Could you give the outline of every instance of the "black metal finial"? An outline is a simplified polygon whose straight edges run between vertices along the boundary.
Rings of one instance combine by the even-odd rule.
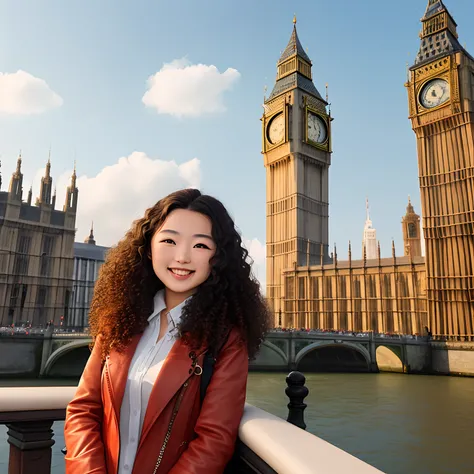
[[[305,376],[301,373],[297,371],[293,371],[286,377],[286,382],[288,386],[285,390],[286,395],[290,398],[290,402],[288,405],[289,412],[287,421],[304,430],[306,429],[306,425],[304,421],[304,411],[307,406],[303,401],[309,392],[308,388],[305,385]]]

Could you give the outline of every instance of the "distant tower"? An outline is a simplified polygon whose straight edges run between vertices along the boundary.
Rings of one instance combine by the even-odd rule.
[[[40,193],[39,197],[36,200],[36,206],[43,205],[51,205],[52,189],[52,184],[53,180],[50,174],[51,170],[51,165],[49,157],[46,165],[45,172],[45,176],[41,178]]]
[[[459,42],[456,23],[442,0],[429,0],[425,14],[422,19],[421,44],[415,63],[409,70],[409,79],[406,85],[409,99],[409,116],[417,141],[418,165],[425,244],[429,326],[434,335],[458,337],[474,337],[474,331],[474,159],[473,145],[474,127],[474,59]]]
[[[92,223],[89,236],[85,238],[84,243],[92,245],[95,245],[96,243],[95,238],[94,240],[93,227],[93,221]]]
[[[76,173],[76,166],[74,163],[74,168],[73,173],[71,177],[71,184],[67,187],[65,203],[63,209],[64,212],[70,212],[75,214],[77,210],[78,190],[76,183],[77,176]]]
[[[23,175],[21,171],[21,166],[22,162],[21,153],[17,160],[17,166],[15,171],[12,175],[10,182],[9,191],[9,199],[15,201],[22,202],[22,195],[23,189],[22,185],[23,181]]]
[[[404,243],[404,255],[407,256],[417,257],[422,255],[421,248],[420,216],[415,213],[413,206],[409,197],[405,215],[402,219],[402,228]]]
[[[368,259],[377,259],[377,248],[376,229],[372,225],[372,221],[370,220],[370,216],[368,199],[366,199],[366,219],[364,228],[363,239],[363,244],[362,252],[364,255],[364,247],[367,260]]]

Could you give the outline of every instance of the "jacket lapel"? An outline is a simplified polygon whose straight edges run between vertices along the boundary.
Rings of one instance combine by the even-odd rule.
[[[112,350],[106,362],[106,369],[109,371],[110,377],[108,381],[112,385],[113,403],[118,422],[120,425],[120,414],[122,402],[126,386],[128,375],[130,365],[137,346],[142,334],[142,332],[132,337],[130,343],[124,348],[123,352],[119,352]]]
[[[190,355],[192,351],[189,346],[183,343],[181,339],[177,339],[167,357],[152,389],[149,400],[143,424],[140,442],[141,445],[149,431],[164,409],[186,381],[194,371],[193,363],[193,359]],[[196,359],[207,349],[204,345],[198,350],[193,351]]]

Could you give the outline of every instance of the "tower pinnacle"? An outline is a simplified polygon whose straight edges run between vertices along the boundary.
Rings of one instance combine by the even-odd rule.
[[[438,59],[451,54],[455,52],[460,51],[470,56],[465,50],[458,40],[457,25],[455,21],[444,4],[442,0],[429,0],[425,13],[422,19],[422,30],[420,34],[421,42],[420,49],[415,61],[415,66]]]
[[[413,257],[417,256],[421,256],[421,241],[420,220],[420,216],[415,213],[414,208],[411,202],[410,196],[408,196],[408,204],[406,208],[406,213],[402,220],[402,228],[404,243],[404,255]]]
[[[91,226],[90,233],[88,237],[84,240],[84,242],[91,245],[95,245],[96,243],[95,238],[94,240],[93,227],[93,222],[92,220]]]
[[[305,51],[299,39],[296,26],[296,14],[293,20],[293,29],[288,44],[281,54],[277,64],[277,79],[274,87],[268,99],[268,101],[286,92],[295,88],[299,88],[324,102],[320,94],[312,82],[312,71],[311,73],[312,64],[311,60]]]
[[[373,259],[377,258],[377,248],[376,229],[373,228],[372,223],[370,219],[370,215],[369,204],[368,198],[366,198],[366,218],[363,235],[363,252],[366,252],[366,259]]]

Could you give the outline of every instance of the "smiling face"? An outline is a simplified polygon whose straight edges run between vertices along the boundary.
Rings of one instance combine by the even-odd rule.
[[[162,226],[153,236],[151,242],[151,252],[152,264],[155,274],[165,286],[167,308],[171,309],[183,301],[195,292],[198,286],[208,279],[211,271],[210,261],[216,251],[216,245],[212,237],[212,224],[210,219],[206,216],[197,212],[183,209],[176,209],[169,214]]]

